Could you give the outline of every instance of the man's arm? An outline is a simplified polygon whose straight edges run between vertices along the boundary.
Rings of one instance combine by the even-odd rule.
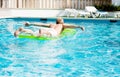
[[[64,25],[64,28],[79,28],[83,31],[84,31],[84,27],[71,25]]]
[[[35,26],[46,27],[50,27],[50,24],[37,23],[30,23],[26,22],[25,25],[26,26],[34,25]]]

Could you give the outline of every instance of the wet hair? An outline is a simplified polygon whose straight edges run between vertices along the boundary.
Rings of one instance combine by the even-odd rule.
[[[64,22],[62,18],[57,18],[56,20],[56,24],[63,24]]]

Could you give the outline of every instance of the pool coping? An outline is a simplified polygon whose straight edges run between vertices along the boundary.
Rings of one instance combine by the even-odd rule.
[[[113,20],[111,19],[116,20],[120,20],[120,18],[115,17],[113,18],[114,17],[110,18],[112,17],[107,18],[103,17],[105,18],[101,17],[103,18],[94,18],[80,17],[76,17],[76,18],[72,16],[70,17],[57,16],[59,12],[60,14],[61,11],[65,11],[63,9],[59,10],[53,10],[47,9],[49,10],[41,9],[0,9],[0,18],[56,18],[61,17],[65,19],[88,19],[95,20],[93,19],[102,20]],[[120,11],[116,11],[115,13],[117,14],[119,13],[120,15]],[[115,14],[113,13],[115,12],[110,12],[111,14]]]
[[[120,20],[120,18],[74,18],[62,17],[64,19],[79,19],[84,20],[82,19],[87,20]],[[30,17],[26,17],[22,16],[21,17],[17,16],[19,17],[9,16],[5,16],[7,17],[0,17],[0,19],[7,18],[5,19],[10,18],[42,18],[40,19],[44,18],[49,19],[50,18],[51,19],[55,19],[59,17],[32,17],[34,16]]]

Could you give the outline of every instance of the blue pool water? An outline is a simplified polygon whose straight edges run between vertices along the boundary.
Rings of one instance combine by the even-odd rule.
[[[120,21],[115,22],[111,22],[108,20],[96,20],[88,19],[84,20],[82,19],[65,19],[65,22],[69,24],[73,24],[79,26],[81,25],[85,27],[85,31],[83,33],[80,29],[76,29],[77,31],[75,35],[67,37],[60,38],[56,40],[41,40],[25,39],[15,38],[13,35],[14,31],[20,27],[24,27],[23,23],[28,21],[32,22],[55,23],[55,19],[40,20],[40,18],[9,18],[7,19],[0,19],[0,77],[120,77],[120,25]],[[25,27],[35,30],[36,30],[40,27],[35,27],[31,26],[29,27]]]

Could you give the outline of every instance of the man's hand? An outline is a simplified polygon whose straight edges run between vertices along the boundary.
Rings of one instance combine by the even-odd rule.
[[[83,32],[85,29],[84,27],[80,27],[80,28]]]

